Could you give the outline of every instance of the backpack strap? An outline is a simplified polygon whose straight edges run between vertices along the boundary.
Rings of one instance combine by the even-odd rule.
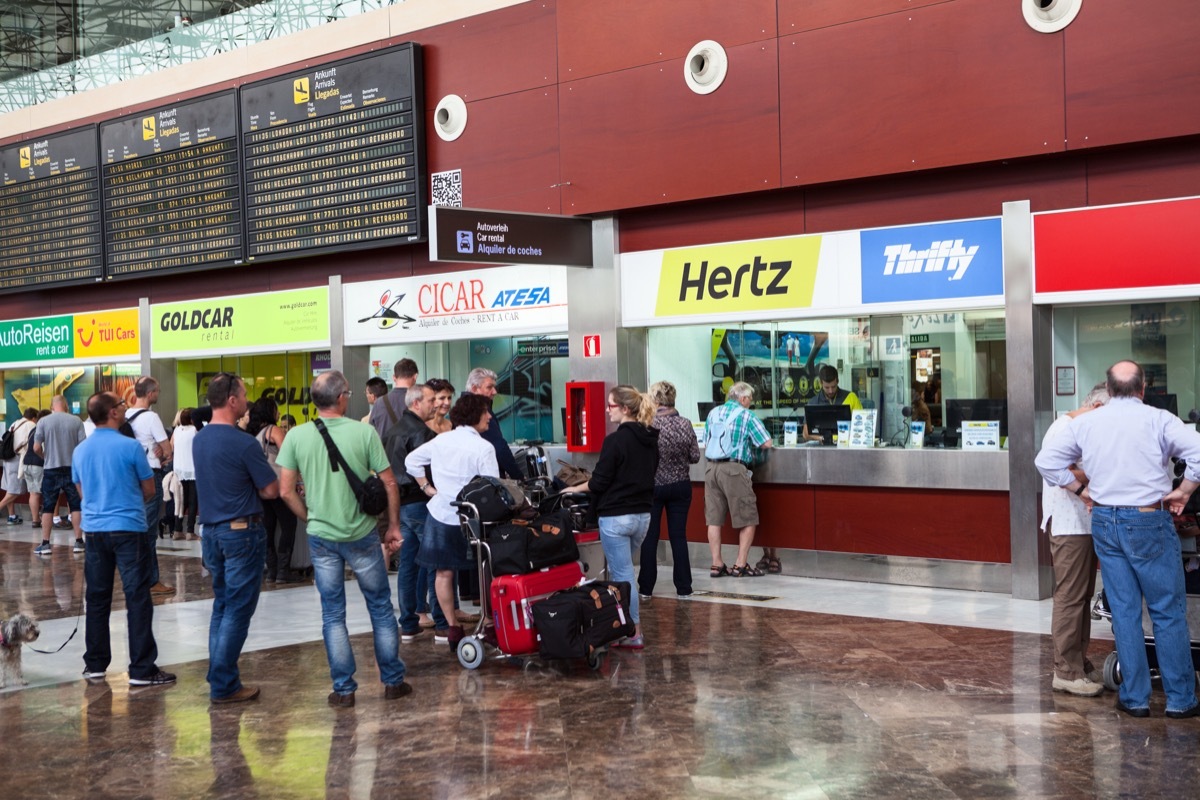
[[[386,410],[391,420],[392,425],[394,425],[398,422],[398,418],[388,399],[389,395],[385,395],[382,399],[384,402]]]
[[[337,472],[340,466],[356,498],[362,493],[363,482],[353,471],[346,462],[332,438],[322,420],[318,417],[313,420],[325,443],[329,456],[332,471]]]

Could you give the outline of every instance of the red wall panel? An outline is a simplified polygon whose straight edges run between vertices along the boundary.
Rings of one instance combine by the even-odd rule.
[[[623,252],[810,233],[919,223],[979,216],[998,215],[1005,201],[1029,199],[1034,211],[1087,205],[1089,163],[1096,158],[1079,155],[933,172],[919,175],[892,176],[751,195],[646,208],[620,214],[620,248]],[[1125,179],[1137,182],[1139,160],[1128,154],[1131,172]],[[1184,152],[1179,158],[1195,157]],[[1170,172],[1164,162],[1162,172]]]
[[[467,126],[456,141],[445,142],[436,135],[433,108],[428,109],[426,120],[428,170],[432,172],[462,168],[464,206],[560,214],[558,135],[558,99],[554,88],[540,88],[467,104]]]
[[[815,498],[815,550],[1004,563],[1011,562],[1009,519],[1009,496],[1007,492],[955,491],[930,488],[888,489],[845,487],[817,487]]]
[[[776,46],[772,41],[746,45],[728,50],[730,69],[724,84],[710,95],[695,95],[685,86],[682,70],[669,65],[651,65],[562,84],[560,88],[562,176],[564,182],[563,213],[576,214],[776,188],[779,184]]]
[[[1024,22],[1015,4],[981,0],[960,0],[786,37],[780,40],[780,114],[783,133],[781,158],[783,185],[799,185],[1062,151],[1064,147],[1063,99],[1061,38],[1034,33]]]
[[[929,488],[894,489],[798,485],[760,484],[755,487],[761,521],[753,545],[837,552],[917,557],[1001,563],[1011,563],[1008,496],[1007,492],[958,491]],[[706,541],[703,484],[693,484],[693,500],[688,517],[688,539],[695,542]],[[737,532],[727,524],[722,529],[722,544],[737,544]]]
[[[415,32],[406,38],[424,45],[424,65],[427,103],[432,109],[445,94],[458,94],[467,102],[556,83],[557,51],[555,2],[548,0],[544,2],[524,3]]]
[[[1064,31],[1066,46],[1066,119],[1069,148],[1094,147],[1117,143],[1194,134],[1200,131],[1200,49],[1197,45],[1197,34],[1200,29],[1200,5],[1193,0],[1159,0],[1149,7],[1139,3],[1086,3],[1075,21]]]
[[[844,0],[778,0],[779,32],[783,35],[832,26],[883,15],[910,11],[917,8],[947,1],[943,0],[855,0],[851,3]]]
[[[1101,205],[1200,195],[1200,137],[1158,142],[1147,146],[1106,151],[1101,154],[1089,154],[1087,176],[1087,205]]]
[[[726,50],[743,44],[776,38],[776,8],[774,0],[739,0],[735,7],[725,0],[589,0],[585,2],[563,2],[558,5],[559,80],[563,82],[665,61],[669,62],[677,75],[682,76],[686,55],[697,42],[708,39],[717,40]]]

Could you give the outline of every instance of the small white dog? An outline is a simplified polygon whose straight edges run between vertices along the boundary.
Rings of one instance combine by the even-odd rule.
[[[37,622],[25,614],[18,614],[0,622],[0,690],[10,685],[28,685],[28,681],[24,680],[22,672],[22,650],[25,643],[37,641],[40,634]]]

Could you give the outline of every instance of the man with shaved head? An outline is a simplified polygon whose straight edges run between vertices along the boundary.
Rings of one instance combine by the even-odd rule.
[[[1172,719],[1200,716],[1186,615],[1186,602],[1180,543],[1170,515],[1181,513],[1192,492],[1200,485],[1200,433],[1169,412],[1143,404],[1144,372],[1135,361],[1120,361],[1108,369],[1106,385],[1112,400],[1106,405],[1079,417],[1044,442],[1035,464],[1048,484],[1067,488],[1092,508],[1092,534],[1112,619],[1123,678],[1115,708],[1134,717],[1148,717],[1151,683],[1142,626],[1143,598],[1153,625],[1155,648],[1166,697],[1166,715]],[[1171,457],[1185,460],[1188,468],[1180,485],[1173,490]],[[1081,480],[1070,468],[1077,464],[1086,478]]]

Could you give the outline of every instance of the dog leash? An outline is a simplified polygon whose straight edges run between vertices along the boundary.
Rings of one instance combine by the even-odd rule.
[[[41,654],[56,654],[66,647],[66,646],[74,637],[79,629],[80,621],[82,617],[82,609],[84,598],[82,591],[79,598],[79,609],[76,616],[76,621],[75,628],[63,643],[56,650],[44,650],[35,648],[27,644],[25,645],[34,652]]]

